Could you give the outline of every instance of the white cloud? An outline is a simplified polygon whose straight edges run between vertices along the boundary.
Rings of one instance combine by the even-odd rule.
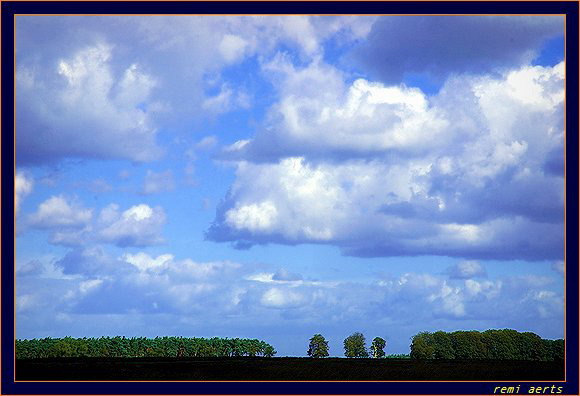
[[[74,276],[82,275],[91,278],[107,278],[114,274],[119,274],[123,269],[123,263],[113,258],[100,246],[76,246],[65,254],[62,258],[53,261],[54,265],[57,269],[55,272],[58,274],[59,268],[63,275]]]
[[[83,208],[76,202],[70,202],[63,196],[54,196],[41,203],[35,213],[29,216],[29,221],[32,226],[39,228],[43,228],[47,229],[61,227],[82,227],[89,223],[92,219],[92,209],[87,209]]]
[[[277,210],[273,203],[268,201],[257,204],[243,205],[239,207],[231,209],[226,213],[226,222],[231,226],[237,229],[246,229],[252,232],[259,232],[265,230],[269,230],[275,223],[277,214]]]
[[[470,297],[474,297],[479,295],[483,295],[489,299],[497,298],[502,288],[502,281],[478,281],[471,279],[467,279],[464,283],[466,295]]]
[[[35,295],[31,294],[25,294],[17,296],[16,301],[16,308],[17,312],[29,311],[30,310],[34,309],[38,304]]]
[[[113,203],[101,209],[97,218],[93,219],[93,209],[84,208],[76,201],[69,201],[62,196],[54,196],[39,205],[38,210],[27,218],[28,222],[32,227],[50,230],[49,240],[51,244],[73,247],[90,246],[95,243],[102,242],[114,244],[121,247],[134,246],[140,247],[160,244],[164,242],[161,232],[166,220],[165,211],[160,207],[151,207],[145,204],[134,205],[121,213],[119,205]]]
[[[348,254],[364,256],[435,254],[478,259],[493,258],[550,259],[562,257],[563,227],[563,175],[551,172],[545,164],[563,143],[563,64],[552,67],[527,66],[496,76],[456,76],[450,79],[436,96],[428,97],[418,89],[402,86],[389,86],[360,79],[349,85],[336,69],[317,61],[298,69],[286,58],[280,56],[264,65],[279,88],[280,100],[272,106],[263,129],[253,139],[240,141],[226,148],[223,156],[237,165],[236,179],[208,234],[210,238],[219,241],[238,241],[243,247],[256,243],[278,242],[287,243],[319,242],[336,244]]]
[[[19,58],[17,64],[17,141],[17,160],[22,163],[48,163],[71,157],[94,158],[118,158],[149,162],[164,154],[156,141],[158,125],[176,127],[186,120],[197,120],[239,108],[248,108],[251,100],[242,87],[233,87],[222,72],[227,67],[238,64],[251,57],[270,57],[283,44],[306,60],[323,55],[323,43],[334,35],[339,35],[338,44],[350,43],[367,35],[376,17],[292,16],[90,16],[72,18],[55,16],[41,20],[33,16],[23,16],[17,24]],[[215,76],[222,88],[216,95],[208,96],[203,83],[208,76]],[[53,33],[51,46],[42,45],[36,35],[39,30]]]
[[[17,88],[19,93],[17,107],[17,157],[20,162],[49,162],[66,157],[123,158],[138,161],[146,161],[158,158],[161,152],[156,143],[156,130],[147,111],[143,109],[143,103],[148,103],[155,81],[135,64],[128,65],[121,77],[116,77],[112,69],[114,51],[111,45],[102,43],[80,49],[72,56],[58,60],[56,68],[49,66],[42,71],[21,66],[17,69]]]
[[[89,280],[81,282],[79,286],[79,291],[81,294],[85,294],[97,288],[101,285],[102,285],[103,281],[102,279],[91,279],[93,280]]]
[[[252,146],[240,148],[257,155],[282,155],[306,153],[346,152],[359,155],[399,150],[415,155],[449,143],[453,137],[448,131],[449,123],[441,109],[429,105],[426,97],[419,89],[402,86],[386,86],[359,78],[349,86],[343,82],[344,78],[337,70],[323,63],[314,62],[304,69],[297,69],[282,55],[263,66],[268,73],[272,73],[283,97],[271,110],[268,123],[265,128],[269,132],[257,136]],[[279,147],[280,152],[267,152]]]
[[[22,171],[17,171],[15,179],[15,209],[17,213],[21,203],[25,196],[26,196],[32,192],[34,184],[33,178]]]
[[[74,303],[88,294],[92,292],[97,291],[104,281],[101,279],[88,279],[90,280],[81,281],[75,289],[70,289],[63,295],[62,299],[69,302],[74,304]]]
[[[451,315],[455,317],[463,317],[466,313],[461,289],[457,288],[451,287],[444,282],[440,290],[435,294],[429,295],[428,300],[432,302],[439,302],[438,308],[442,313]]]
[[[280,269],[273,274],[272,279],[278,281],[293,282],[302,280],[302,275],[297,273],[293,273],[285,269]]]
[[[261,304],[267,307],[276,308],[284,308],[297,307],[305,303],[306,301],[303,295],[298,292],[286,289],[276,288],[270,288],[263,294],[260,300]]]
[[[136,254],[126,254],[122,257],[128,263],[133,265],[141,271],[154,270],[165,268],[167,264],[173,260],[173,256],[170,254],[166,254],[160,255],[156,258],[149,257],[146,253],[140,252]]]
[[[74,249],[55,263],[68,277],[49,278],[38,272],[17,273],[19,288],[19,314],[39,315],[53,321],[59,314],[82,315],[86,324],[106,314],[132,321],[129,315],[143,315],[144,324],[165,316],[191,330],[202,324],[210,326],[220,323],[228,328],[248,327],[254,330],[256,322],[267,328],[275,324],[296,328],[325,325],[345,328],[362,323],[369,323],[368,331],[389,326],[401,330],[405,339],[419,330],[506,327],[527,330],[539,329],[557,335],[563,319],[563,300],[556,278],[530,276],[479,280],[452,280],[443,275],[410,272],[394,277],[361,281],[308,281],[285,270],[258,272],[259,266],[224,261],[214,262],[197,262],[188,258],[181,260],[169,252],[153,256],[143,252],[127,253],[115,260],[100,248]],[[110,327],[102,324],[102,332]],[[48,325],[39,323],[41,329]]]
[[[23,265],[17,265],[20,263],[16,263],[17,267],[16,270],[18,275],[24,276],[31,275],[38,275],[44,273],[44,266],[40,260],[31,260]]]
[[[468,260],[459,262],[455,265],[447,269],[451,278],[460,279],[469,279],[471,278],[485,276],[486,274],[485,268],[483,266],[480,262],[473,260]]]
[[[93,228],[90,224],[80,229],[76,229],[64,228],[60,227],[52,231],[48,241],[52,244],[72,247],[77,246],[81,246],[91,239],[93,230]]]
[[[139,252],[135,254],[124,254],[120,259],[135,267],[142,272],[148,272],[160,275],[167,275],[172,278],[181,282],[195,280],[199,281],[231,274],[241,268],[241,264],[227,261],[198,263],[190,259],[180,260],[176,260],[172,254],[162,254],[154,258],[143,252]]]
[[[221,40],[218,48],[221,54],[227,62],[233,62],[243,57],[245,51],[249,43],[244,39],[238,36],[231,34],[225,34]]]
[[[234,89],[225,84],[224,84],[216,95],[207,98],[203,101],[202,106],[203,109],[208,111],[215,115],[225,113],[239,108],[246,109],[250,107],[250,98],[248,94],[243,91],[239,90],[234,91]]]
[[[132,207],[119,214],[118,206],[111,205],[103,209],[100,214],[100,219],[102,223],[99,233],[99,238],[103,241],[115,244],[120,247],[131,246],[145,246],[159,244],[163,242],[160,232],[166,221],[165,211],[160,207],[152,208],[145,204],[139,204]]]

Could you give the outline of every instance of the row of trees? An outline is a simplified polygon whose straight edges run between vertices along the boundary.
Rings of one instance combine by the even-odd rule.
[[[546,340],[531,332],[519,332],[515,330],[505,329],[501,330],[488,330],[483,332],[473,331],[458,331],[450,333],[439,331],[431,333],[423,332],[412,337],[410,357],[418,359],[487,359],[510,360],[529,360],[550,361],[564,359],[564,340]]]
[[[67,337],[63,338],[50,338],[26,340],[16,340],[16,359],[75,357],[219,357],[258,356],[271,357],[276,354],[276,350],[266,342],[255,339],[201,338],[169,337],[158,337],[154,338],[136,337],[131,338],[119,337],[79,338]]]
[[[344,340],[344,346],[345,356],[351,358],[369,358],[369,352],[366,347],[366,341],[364,335],[359,332],[355,332]],[[324,337],[320,334],[316,334],[310,339],[309,348],[307,352],[308,356],[315,358],[328,357],[329,353],[328,343]],[[373,358],[383,358],[385,355],[384,349],[387,344],[383,338],[375,336],[370,347],[370,353]]]

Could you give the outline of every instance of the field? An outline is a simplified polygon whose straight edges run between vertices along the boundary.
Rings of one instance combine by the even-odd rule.
[[[382,359],[362,359],[328,358],[323,359],[283,357],[279,358],[254,358],[246,357],[238,358],[228,357],[226,358],[68,358],[22,359],[16,360],[16,380],[209,380],[350,380],[512,380],[516,381],[531,380],[562,380],[564,376],[564,361],[532,361],[448,360]]]

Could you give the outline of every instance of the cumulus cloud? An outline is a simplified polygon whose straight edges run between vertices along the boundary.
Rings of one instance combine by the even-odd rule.
[[[447,269],[447,271],[450,277],[456,279],[467,279],[486,276],[486,272],[484,267],[480,262],[471,260],[462,261]]]
[[[175,188],[175,184],[172,171],[168,170],[163,172],[156,172],[148,170],[146,174],[142,191],[143,194],[148,195],[172,190]]]
[[[153,208],[145,204],[136,205],[120,213],[119,208],[117,204],[112,204],[100,211],[99,221],[101,222],[101,228],[98,234],[100,240],[106,242],[114,244],[120,247],[134,246],[138,247],[159,244],[164,241],[160,234],[162,228],[166,221],[165,211],[160,207]]]
[[[80,49],[72,55],[40,67],[34,65],[18,64],[16,76],[17,83],[16,132],[17,146],[16,158],[19,163],[46,163],[69,157],[108,158],[122,158],[137,161],[146,161],[158,158],[161,152],[156,142],[156,130],[143,103],[150,103],[150,94],[156,82],[137,64],[127,64],[120,76],[114,73],[112,63],[114,48],[103,42]]]
[[[264,66],[279,73],[280,100],[272,106],[266,124],[253,139],[236,142],[224,151],[223,158],[236,163],[236,179],[207,234],[210,240],[235,242],[241,248],[257,243],[321,243],[338,245],[347,254],[359,256],[385,256],[431,254],[478,259],[558,259],[563,255],[563,175],[545,171],[545,159],[559,153],[563,140],[564,67],[562,63],[552,67],[526,66],[495,76],[458,76],[451,78],[437,95],[428,97],[417,89],[358,80],[349,85],[338,71],[322,63],[314,62],[303,68],[297,68],[281,57]]]
[[[44,267],[40,260],[33,259],[20,266],[16,271],[19,276],[32,276],[36,275],[37,276],[44,272]]]
[[[71,228],[57,227],[52,229],[48,239],[49,243],[56,245],[60,245],[70,247],[75,247],[82,246],[86,244],[93,239],[94,233],[94,229],[91,223],[82,228],[72,229]]]
[[[296,307],[301,305],[305,303],[305,299],[303,295],[295,291],[287,289],[283,289],[274,287],[267,290],[262,296],[260,300],[261,304],[267,307],[278,308],[287,308]]]
[[[40,204],[36,212],[29,216],[29,223],[36,228],[48,229],[61,227],[66,228],[75,228],[82,227],[88,224],[92,219],[93,214],[92,209],[87,209],[82,207],[77,202],[68,200],[63,195],[53,196]]]
[[[175,260],[174,256],[170,254],[163,254],[156,257],[152,257],[144,252],[140,252],[135,254],[126,254],[122,256],[122,259],[144,273],[171,273],[171,276],[178,277],[182,280],[188,280],[196,279],[198,280],[218,277],[224,275],[230,275],[232,271],[236,271],[241,267],[240,264],[228,261],[198,263],[190,259],[180,260]]]
[[[453,136],[449,136],[449,123],[441,109],[430,106],[426,97],[419,89],[402,86],[386,86],[359,78],[349,86],[343,82],[344,76],[336,69],[323,63],[314,62],[304,69],[297,69],[282,55],[265,65],[265,70],[280,74],[280,81],[276,80],[282,95],[281,100],[273,106],[263,130],[248,144],[236,143],[229,148],[230,156],[235,158],[234,154],[249,156],[254,159],[269,160],[291,155],[327,156],[332,155],[338,158],[375,155],[388,151],[395,154],[399,151],[417,155],[422,154],[434,144],[444,146]]]
[[[31,193],[33,189],[34,181],[32,177],[22,171],[17,171],[15,179],[15,209],[17,213],[21,203],[25,196]]]
[[[250,107],[250,99],[249,95],[239,90],[236,91],[224,83],[220,89],[220,90],[216,95],[209,97],[203,101],[202,106],[203,109],[215,115],[228,112],[237,109],[246,109]]]
[[[120,272],[123,268],[123,262],[119,261],[107,254],[103,248],[99,246],[92,246],[90,247],[76,247],[68,252],[61,258],[55,261],[55,265],[62,270],[63,274],[68,275],[82,275],[88,277],[107,277]]]
[[[157,142],[157,125],[177,127],[185,120],[198,119],[249,106],[251,99],[243,87],[234,85],[221,75],[224,68],[237,65],[251,57],[271,56],[281,43],[305,59],[323,56],[323,42],[338,34],[337,44],[351,43],[368,34],[375,17],[291,16],[92,16],[77,17],[49,16],[43,19],[33,16],[23,16],[17,20],[16,29],[18,37],[17,82],[17,162],[24,164],[48,163],[71,157],[108,159],[118,158],[141,162],[156,159],[163,153]],[[203,83],[208,76],[215,76],[220,91],[207,93]],[[51,36],[51,44],[41,44],[39,38]],[[196,56],[183,56],[184,52]]]
[[[218,316],[222,315],[232,307],[231,299],[236,295],[232,288],[241,266],[236,263],[226,261],[220,262],[196,262],[190,259],[178,260],[171,254],[163,254],[153,257],[141,251],[135,254],[126,254],[116,259],[97,257],[95,267],[75,267],[77,273],[94,280],[97,274],[92,270],[101,266],[101,274],[98,279],[104,280],[98,291],[85,298],[81,298],[74,302],[74,311],[93,313],[123,313],[130,312],[176,314],[183,314],[204,311],[208,304],[218,308],[213,312]],[[110,301],[115,303],[106,304]]]
[[[68,200],[62,196],[54,196],[40,204],[36,212],[28,216],[28,224],[35,228],[46,230],[50,232],[48,241],[52,244],[78,248],[87,248],[96,243],[108,243],[123,247],[133,246],[140,247],[160,244],[164,242],[161,232],[166,220],[165,211],[160,207],[151,207],[145,204],[135,205],[121,212],[118,204],[111,204],[100,210],[99,215],[93,218],[94,209],[82,207],[76,200]]]
[[[273,280],[284,281],[299,281],[303,279],[302,275],[298,273],[294,273],[289,271],[285,269],[280,269],[274,273],[272,277]]]
[[[380,18],[373,26],[366,42],[353,50],[352,56],[362,68],[380,80],[391,83],[400,81],[406,73],[426,73],[440,80],[452,73],[485,73],[523,65],[528,63],[539,55],[540,48],[547,40],[564,34],[563,16],[430,16],[388,16]]]
[[[258,322],[265,332],[274,331],[272,326],[281,326],[276,332],[288,327],[310,333],[314,327],[345,329],[360,323],[367,323],[365,332],[374,333],[386,327],[401,329],[392,344],[406,352],[409,337],[419,331],[430,330],[472,328],[511,328],[537,332],[545,337],[559,337],[563,319],[563,296],[559,286],[560,277],[508,276],[479,279],[451,279],[447,276],[413,272],[361,281],[327,280],[310,281],[307,274],[294,274],[286,269],[273,269],[227,261],[201,262],[186,258],[178,258],[167,252],[154,255],[141,251],[114,256],[99,247],[73,248],[63,257],[54,261],[54,266],[61,271],[42,271],[38,260],[25,265],[17,272],[19,321],[32,320],[34,332],[56,327],[54,322],[67,317],[74,322],[82,316],[84,326],[98,326],[97,335],[115,331],[121,324],[136,320],[147,327],[164,318],[175,324],[174,331],[197,335],[205,327],[212,334],[222,325],[226,336],[232,336],[246,327],[254,334]],[[70,328],[63,325],[62,330],[70,333]]]
[[[146,253],[140,252],[134,255],[132,254],[127,254],[123,257],[126,262],[136,267],[142,271],[164,268],[169,261],[173,260],[173,256],[169,254],[160,255],[156,258],[149,257]]]

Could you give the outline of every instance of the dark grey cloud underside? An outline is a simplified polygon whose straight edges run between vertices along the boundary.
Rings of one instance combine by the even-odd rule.
[[[482,73],[520,65],[538,55],[542,45],[547,40],[564,34],[563,27],[563,17],[559,16],[390,16],[379,19],[374,25],[367,41],[349,55],[350,60],[355,62],[360,68],[386,83],[399,83],[406,73],[427,73],[432,77],[439,80],[452,73]]]

